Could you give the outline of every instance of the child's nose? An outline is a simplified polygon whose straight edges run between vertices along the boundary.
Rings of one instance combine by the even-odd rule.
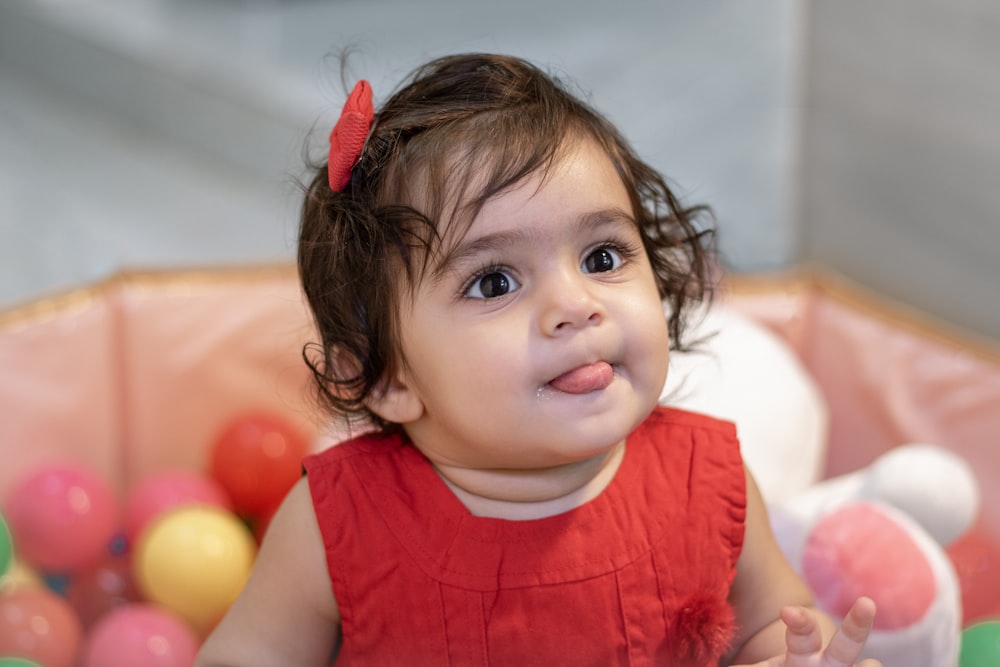
[[[543,331],[546,335],[556,335],[581,328],[598,324],[605,318],[605,310],[593,291],[593,286],[589,285],[586,277],[578,273],[576,276],[563,276],[550,284],[545,292],[540,320]]]

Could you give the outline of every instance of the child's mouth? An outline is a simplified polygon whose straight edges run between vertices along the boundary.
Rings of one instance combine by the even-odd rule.
[[[573,394],[584,394],[604,389],[612,382],[614,373],[613,368],[609,363],[602,361],[582,366],[565,373],[550,381],[549,385],[561,392]]]

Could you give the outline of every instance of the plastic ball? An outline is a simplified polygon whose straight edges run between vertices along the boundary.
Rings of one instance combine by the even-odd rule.
[[[76,612],[84,628],[90,628],[99,619],[116,608],[139,601],[140,597],[132,577],[130,558],[123,554],[110,557],[98,566],[75,575],[69,582],[65,595],[70,604]]]
[[[176,507],[195,504],[216,506],[228,510],[233,510],[231,501],[222,486],[209,476],[189,471],[165,471],[148,476],[135,485],[129,494],[125,506],[125,524],[127,537],[131,543],[135,542],[143,529],[154,519],[161,514]]]
[[[0,578],[0,595],[24,588],[43,588],[46,586],[45,582],[42,578],[36,571],[19,559],[15,559],[10,566],[6,574]]]
[[[301,475],[301,460],[308,452],[308,439],[287,421],[275,415],[259,412],[243,414],[230,421],[221,431],[212,448],[210,466],[211,474],[229,494],[237,513],[253,517],[273,512]]]
[[[988,621],[969,626],[962,632],[959,659],[959,667],[997,667],[1000,663],[1000,621]]]
[[[170,610],[189,622],[199,633],[203,633],[222,616],[238,595],[250,573],[256,554],[256,543],[248,528],[234,515],[218,508],[205,506],[188,506],[171,510],[149,525],[140,537],[133,558],[133,567],[136,584],[145,598]]]
[[[13,543],[11,535],[5,519],[0,513],[0,577],[5,575],[13,559]]]
[[[87,639],[84,650],[82,667],[192,667],[199,647],[198,639],[191,629],[180,619],[166,610],[150,604],[131,604],[119,608],[104,617],[94,626]]]
[[[988,534],[978,525],[948,546],[946,552],[955,569],[960,587],[964,622],[968,625],[980,620],[985,620],[1000,616],[1000,541]]]
[[[116,526],[118,507],[115,495],[108,483],[94,472],[80,465],[63,464],[46,466],[19,481],[10,492],[7,507],[7,519],[20,557],[42,570],[61,573],[78,571],[94,565],[103,559]]]
[[[0,596],[0,655],[16,656],[36,661],[46,667],[73,667],[81,643],[82,629],[77,616],[66,601],[45,588],[25,588]]]

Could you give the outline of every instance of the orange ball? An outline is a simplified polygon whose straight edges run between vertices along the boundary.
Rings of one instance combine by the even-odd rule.
[[[73,667],[82,639],[83,631],[79,620],[69,603],[46,588],[25,587],[0,596],[0,656],[16,656],[33,660],[46,667]]]

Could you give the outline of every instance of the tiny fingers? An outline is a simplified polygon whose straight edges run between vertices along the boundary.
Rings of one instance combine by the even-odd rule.
[[[823,667],[852,667],[860,657],[873,625],[875,614],[875,604],[871,599],[863,597],[856,601],[824,650],[822,632],[816,614],[802,607],[787,607],[781,610],[781,617],[786,626],[786,654],[783,667],[812,667],[818,664]],[[873,660],[865,660],[856,667],[881,667],[880,662]]]
[[[785,667],[807,667],[822,650],[822,633],[814,615],[804,608],[795,606],[791,606],[781,609],[781,617],[786,626],[786,648]]]
[[[825,651],[822,664],[831,667],[848,667],[854,665],[856,660],[860,657],[873,625],[876,610],[874,601],[869,598],[863,597],[858,599],[848,612],[840,626],[835,633]],[[867,662],[862,664],[871,665]]]

